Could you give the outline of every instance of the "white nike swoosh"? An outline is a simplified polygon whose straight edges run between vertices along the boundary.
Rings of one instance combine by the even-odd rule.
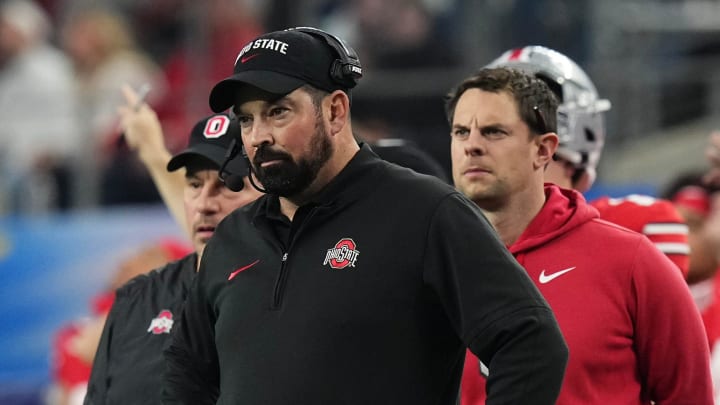
[[[556,278],[573,270],[577,267],[574,266],[569,268],[555,272],[551,274],[546,275],[544,269],[539,276],[539,282],[542,284],[548,283]]]

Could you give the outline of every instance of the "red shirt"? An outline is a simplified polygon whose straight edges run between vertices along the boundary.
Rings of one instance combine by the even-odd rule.
[[[634,194],[621,198],[615,198],[603,197],[589,203],[599,211],[601,218],[647,236],[659,250],[666,254],[680,269],[685,278],[689,270],[689,260],[688,229],[684,219],[677,210],[672,202],[647,196]]]

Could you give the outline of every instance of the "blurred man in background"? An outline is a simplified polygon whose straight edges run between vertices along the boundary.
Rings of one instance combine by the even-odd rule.
[[[180,313],[190,284],[194,278],[202,253],[216,226],[229,213],[256,199],[261,193],[251,186],[246,176],[241,192],[229,190],[220,177],[220,168],[234,174],[242,176],[248,173],[246,162],[239,157],[224,165],[228,148],[233,140],[239,136],[237,124],[224,114],[217,114],[201,119],[192,130],[187,148],[165,163],[168,172],[184,171],[185,182],[183,187],[184,223],[190,232],[194,252],[178,261],[170,263],[148,274],[135,278],[117,291],[116,299],[105,323],[90,377],[85,404],[127,403],[138,404],[160,404],[161,379],[164,369],[163,351],[169,343],[173,325]],[[169,156],[162,145],[163,136],[156,115],[146,104],[138,110],[124,107],[122,121],[130,144],[137,147],[157,183],[170,185],[166,190],[168,199],[173,199],[176,190],[157,171],[159,162]],[[138,102],[135,94],[126,92],[130,106]]]
[[[95,295],[89,304],[90,312],[88,316],[66,322],[55,332],[52,343],[51,370],[51,386],[48,405],[78,405],[83,402],[93,362],[105,321],[115,299],[115,291],[131,279],[141,274],[146,273],[171,261],[175,261],[187,255],[190,249],[185,243],[173,238],[166,238],[150,245],[139,247],[122,260],[105,289]]]
[[[160,68],[154,61],[138,44],[124,15],[108,8],[97,6],[89,8],[74,7],[68,15],[62,28],[61,45],[73,62],[75,86],[81,108],[82,135],[83,139],[82,150],[87,158],[81,161],[80,175],[83,187],[76,190],[79,204],[85,206],[97,204],[110,205],[149,203],[158,202],[158,194],[152,181],[135,153],[127,148],[117,129],[117,109],[122,103],[122,96],[117,90],[122,84],[128,84],[136,88],[147,84],[153,89],[146,101],[152,106],[167,93],[165,79]]]
[[[685,220],[689,228],[690,256],[689,288],[703,319],[711,353],[711,364],[716,398],[716,402],[720,400],[720,276],[717,269],[720,265],[718,254],[720,250],[720,203],[717,184],[709,180],[708,174],[715,170],[713,166],[709,172],[697,171],[679,173],[665,188],[661,196],[672,201]]]

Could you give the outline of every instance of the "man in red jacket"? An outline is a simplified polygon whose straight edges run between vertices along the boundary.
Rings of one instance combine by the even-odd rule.
[[[667,403],[712,404],[712,394],[707,345],[701,321],[681,274],[673,263],[642,235],[599,219],[598,211],[587,204],[579,192],[544,183],[545,169],[557,151],[560,140],[557,134],[557,100],[546,84],[536,77],[508,68],[483,69],[462,82],[448,97],[447,110],[451,125],[451,148],[453,179],[457,188],[481,207],[510,251],[524,267],[553,309],[570,348],[570,357],[558,404],[634,404]],[[486,372],[492,375],[493,365],[491,361]]]

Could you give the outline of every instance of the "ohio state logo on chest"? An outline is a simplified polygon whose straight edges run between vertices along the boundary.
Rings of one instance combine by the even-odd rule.
[[[173,319],[173,315],[171,311],[166,309],[162,309],[159,313],[156,318],[152,319],[151,323],[147,331],[152,333],[156,335],[169,333],[174,323]]]
[[[343,238],[332,248],[327,250],[326,256],[323,265],[328,265],[334,269],[342,269],[349,266],[354,268],[360,252],[356,248],[355,242],[350,238]]]

